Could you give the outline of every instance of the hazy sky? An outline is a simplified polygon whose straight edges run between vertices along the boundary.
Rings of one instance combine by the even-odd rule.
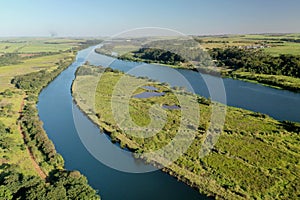
[[[143,27],[160,27],[173,29],[186,34],[200,34],[249,33],[300,32],[300,0],[0,0],[0,36],[48,36],[52,33],[56,33],[59,36],[110,36],[122,31],[134,28]]]

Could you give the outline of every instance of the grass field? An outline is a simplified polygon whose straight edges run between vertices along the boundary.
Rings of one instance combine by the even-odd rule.
[[[198,105],[201,114],[199,120],[196,136],[186,152],[173,163],[163,170],[194,187],[198,188],[201,192],[221,198],[230,199],[296,199],[300,194],[300,151],[299,124],[290,129],[283,124],[265,115],[231,107],[227,107],[227,112],[225,124],[219,139],[211,153],[203,158],[199,156],[209,123],[213,102],[202,101]],[[119,102],[124,103],[122,90],[115,89],[116,84],[125,77],[126,83],[140,83],[141,79],[125,75],[120,72],[110,72],[102,73],[98,83],[99,73],[95,73],[98,69],[92,68],[93,73],[82,74],[89,67],[85,66],[78,73],[72,88],[74,97],[81,109],[96,123],[110,134],[113,141],[119,141],[122,147],[127,147],[137,152],[149,152],[162,148],[174,139],[184,110],[167,110],[167,120],[165,126],[153,136],[148,138],[133,137],[135,129],[128,129],[122,130],[122,126],[127,124],[127,118],[119,122],[113,114],[111,105],[112,93],[121,98]],[[150,119],[158,119],[161,113],[151,110],[155,104],[157,109],[163,105],[178,105],[178,100],[168,86],[147,80],[142,80],[145,85],[155,86],[159,92],[164,91],[166,96],[158,97],[152,97],[144,99],[131,98],[129,102],[130,116],[135,123],[142,127],[152,122]],[[162,157],[150,157],[138,154],[147,161],[164,162]],[[137,88],[132,95],[144,92],[144,88]],[[189,99],[193,99],[189,94],[181,93]],[[93,91],[96,91],[96,101],[93,102],[94,96]]]
[[[13,87],[10,83],[11,80],[14,76],[19,75],[25,74],[37,71],[44,69],[52,69],[56,68],[60,60],[62,60],[71,56],[73,54],[71,53],[64,53],[60,54],[48,56],[45,56],[31,59],[25,60],[21,64],[6,66],[0,67],[0,92],[6,89],[6,88],[10,88]]]
[[[275,56],[277,56],[281,54],[287,54],[296,55],[300,55],[300,43],[291,43],[285,42],[287,43],[275,45],[274,47],[265,49],[265,51]]]
[[[26,43],[9,43],[1,42],[0,45],[0,52],[3,53],[12,53],[17,52],[22,48],[26,46]]]
[[[79,43],[80,42],[85,40],[76,40],[61,38],[56,38],[50,39],[46,38],[34,39],[25,39],[23,40],[19,38],[15,39],[11,39],[7,41],[6,39],[0,39],[0,53],[20,53],[18,54],[27,53],[50,53],[69,50],[72,48],[78,47]]]

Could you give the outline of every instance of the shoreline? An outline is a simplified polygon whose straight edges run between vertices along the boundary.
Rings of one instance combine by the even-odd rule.
[[[208,68],[203,67],[197,68],[185,68],[185,67],[168,64],[161,63],[157,62],[154,62],[150,60],[146,60],[137,58],[136,59],[124,57],[125,58],[111,55],[104,53],[98,52],[95,48],[95,53],[119,59],[120,60],[132,62],[138,62],[157,65],[171,68],[175,69],[186,70],[197,72],[223,78],[227,78],[231,79],[236,80],[258,84],[263,86],[270,87],[275,89],[291,91],[291,92],[300,93],[300,86],[296,87],[293,87],[289,85],[285,84],[279,84],[273,83],[275,84],[268,83],[266,82],[270,82],[267,78],[263,78],[259,79],[258,77],[254,78],[249,76],[261,76],[259,75],[273,77],[277,75],[261,74],[256,74],[244,75],[237,73],[239,72],[230,71],[234,73],[231,73],[224,70],[226,69],[215,70]],[[294,78],[292,77],[286,77],[289,78]],[[300,83],[300,78],[299,81]]]
[[[63,72],[67,69],[75,62],[78,52],[87,48],[88,48],[86,44],[79,46],[75,49],[72,51],[72,55],[71,60],[66,64],[65,62],[64,64],[53,71],[50,72],[50,74],[58,70],[59,72],[49,80],[46,84],[42,86],[40,90],[38,90],[36,94],[33,95],[36,96],[36,99],[33,105],[33,106],[37,113],[37,118],[43,123],[41,119],[40,119],[38,107],[37,106],[39,101],[39,97],[40,95],[43,91],[46,88],[59,76],[60,76],[62,72]],[[64,159],[58,151],[57,153],[56,147],[52,140],[49,138],[47,133],[43,126],[41,128],[44,132],[47,138],[47,142],[48,141],[53,144],[54,149],[57,155],[61,157],[63,164],[63,166],[56,168],[54,166],[54,170],[56,170],[67,172],[74,172],[78,171],[76,170],[77,169],[71,170],[66,169],[64,165],[65,161]],[[34,159],[38,166],[43,172],[46,176],[44,181],[48,182],[48,177],[50,176],[51,172],[45,172],[45,169],[39,163],[38,164],[36,159]],[[87,182],[87,186],[91,188],[96,192],[95,194],[100,196],[100,194],[88,183]],[[84,176],[80,171],[77,172],[79,172],[82,177],[86,178],[85,174]],[[26,146],[27,148],[31,148],[27,145]],[[42,151],[41,154],[45,156]]]

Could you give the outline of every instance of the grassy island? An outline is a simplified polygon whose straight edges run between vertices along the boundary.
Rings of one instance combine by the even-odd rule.
[[[197,99],[196,105],[201,114],[198,123],[198,127],[188,127],[195,130],[196,134],[186,152],[171,164],[162,169],[164,171],[193,187],[207,195],[222,199],[298,199],[300,194],[300,145],[299,124],[288,122],[279,122],[266,115],[232,107],[227,107],[226,120],[218,141],[210,153],[202,158],[199,153],[209,126],[212,107],[216,103],[202,97],[187,93],[180,89],[171,90],[168,85],[141,78],[134,77],[115,70],[84,65],[78,69],[72,89],[73,95],[78,106],[102,129],[111,136],[112,142],[119,142],[121,147],[130,149],[136,156],[154,164],[159,165],[162,159],[138,155],[163,148],[175,138],[180,125],[184,109],[190,109],[181,106],[178,99],[178,93],[190,99]],[[127,103],[131,120],[141,127],[149,125],[154,120],[160,117],[160,108],[164,109],[165,115],[166,122],[156,134],[144,138],[134,135],[136,130],[123,128],[128,122],[127,118],[121,122],[116,119],[112,105],[112,100],[117,96],[118,103]],[[118,83],[124,80],[128,83],[142,83],[145,87],[141,86],[132,91],[131,97],[128,102],[122,100],[124,94],[117,87]],[[156,93],[164,94],[141,98],[137,95],[149,92],[149,87],[154,89]],[[165,105],[171,106],[178,109],[165,109]],[[149,134],[154,131],[149,130]]]

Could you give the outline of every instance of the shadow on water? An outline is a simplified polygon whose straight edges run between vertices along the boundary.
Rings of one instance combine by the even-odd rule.
[[[160,92],[145,92],[132,96],[135,98],[143,99],[144,98],[148,98],[155,97],[164,96],[165,94],[164,92],[158,93]]]

